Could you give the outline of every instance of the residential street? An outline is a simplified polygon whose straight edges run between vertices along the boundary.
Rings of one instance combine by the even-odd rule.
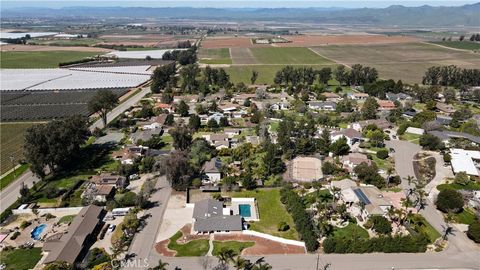
[[[134,259],[138,259],[143,260],[144,258],[148,258],[150,253],[155,252],[154,246],[156,242],[156,236],[162,222],[164,213],[172,190],[164,175],[157,180],[156,189],[149,200],[157,204],[155,206],[145,211],[145,215],[151,215],[146,221],[146,226],[141,231],[136,234],[127,253],[131,255],[135,254]],[[140,269],[134,267],[123,268],[126,269]]]
[[[16,179],[16,180],[6,187],[0,192],[0,212],[4,211],[17,200],[21,193],[19,193],[22,183],[25,183],[29,188],[32,187],[33,183],[41,180],[35,176],[34,176],[32,172],[28,170],[28,171]]]
[[[150,87],[144,87],[140,92],[133,96],[128,98],[127,100],[120,104],[115,108],[107,114],[107,120],[108,124],[110,122],[129,108],[134,105],[143,98],[146,94],[150,92]],[[99,128],[103,128],[103,123],[101,119],[98,119],[97,121],[90,126],[90,130],[92,130],[98,127]]]

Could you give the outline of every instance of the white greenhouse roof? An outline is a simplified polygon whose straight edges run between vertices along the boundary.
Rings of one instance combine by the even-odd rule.
[[[454,173],[465,172],[469,175],[479,176],[479,172],[477,168],[477,163],[480,159],[480,151],[476,151],[459,149],[451,149],[451,156],[452,158],[451,162]]]
[[[140,66],[122,66],[100,67],[75,67],[69,68],[70,70],[91,71],[99,72],[118,73],[128,74],[147,75],[151,75],[152,73],[151,66],[149,65],[142,65]]]
[[[115,56],[119,58],[142,59],[144,59],[148,56],[149,56],[154,59],[162,59],[163,54],[168,51],[179,50],[186,50],[184,49],[163,49],[159,50],[152,50],[132,51],[116,51],[105,54],[108,56]]]
[[[35,37],[50,36],[58,34],[58,32],[32,32],[18,33],[0,32],[0,38],[5,39],[13,39],[25,37],[27,34],[31,36],[30,37],[34,38]]]

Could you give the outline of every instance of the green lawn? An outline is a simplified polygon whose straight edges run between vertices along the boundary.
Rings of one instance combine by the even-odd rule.
[[[251,191],[231,192],[224,195],[235,197],[255,197],[257,202],[260,221],[252,223],[250,229],[264,233],[289,239],[299,240],[298,232],[295,230],[295,226],[291,216],[280,201],[280,193],[278,187],[274,189],[259,189]],[[277,228],[278,224],[283,221],[287,222],[290,228],[287,232],[279,232]]]
[[[1,179],[0,180],[0,190],[1,190],[10,184],[26,171],[28,170],[29,166],[28,164],[22,164],[22,165],[15,169],[15,170],[11,172]]]
[[[287,47],[283,48],[277,47],[267,47],[263,48],[251,48],[250,50],[254,56],[260,63],[265,64],[295,64],[318,65],[329,65],[334,63],[329,60],[322,57],[311,50],[307,48],[299,47]]]
[[[24,158],[23,155],[23,151],[24,135],[26,130],[35,123],[0,123],[0,139],[1,143],[0,148],[0,175],[6,172],[13,167],[10,160],[10,156],[14,156],[15,160],[15,164],[18,164],[18,161]]]
[[[471,209],[467,208],[464,208],[462,212],[454,214],[454,219],[457,223],[468,224],[468,225],[474,222],[475,220],[475,214]]]
[[[209,64],[232,64],[232,61],[229,48],[211,49],[207,49],[201,48],[199,53],[200,63]]]
[[[76,60],[80,60],[87,57],[91,57],[95,55],[99,54],[99,52],[89,52],[67,51],[36,51],[34,52],[1,52],[0,56],[2,68],[54,68],[58,67],[59,63],[72,61]]]
[[[59,219],[58,223],[69,223],[74,219],[76,215],[66,215],[68,216],[64,216]]]
[[[0,254],[0,263],[5,264],[6,266],[6,270],[34,269],[34,267],[42,257],[41,253],[43,249],[39,248],[32,248],[30,249],[16,249],[8,251],[2,251]]]
[[[204,256],[208,252],[209,246],[209,240],[205,239],[193,240],[184,244],[178,244],[176,241],[182,237],[183,233],[179,230],[175,235],[171,237],[168,246],[168,248],[177,252],[176,255],[178,257],[191,257]]]
[[[162,141],[166,144],[160,149],[163,150],[171,150],[173,147],[173,138],[170,134],[166,133],[162,136]]]
[[[363,238],[368,239],[369,237],[368,231],[358,225],[353,223],[349,223],[346,227],[342,228],[340,228],[336,227],[334,230],[334,234],[333,232],[335,238],[345,238],[349,239],[354,238]]]
[[[431,43],[440,45],[448,47],[457,49],[472,50],[480,50],[480,43],[476,42],[474,42],[463,40],[465,41],[447,41],[431,42]]]
[[[388,168],[392,168],[393,167],[391,163],[388,159],[381,159],[376,156],[376,154],[372,154],[372,160],[374,161],[378,168],[379,168],[386,171]]]
[[[419,144],[419,140],[421,136],[422,135],[407,133],[402,134],[404,135],[400,135],[400,139],[403,140],[409,141],[416,144]]]
[[[214,245],[212,253],[213,257],[214,256],[218,255],[222,248],[227,248],[232,250],[238,255],[240,255],[242,251],[246,248],[254,246],[256,244],[253,242],[249,242],[229,241],[223,241],[225,242],[219,241],[213,241],[213,245]]]
[[[442,184],[437,186],[437,189],[440,191],[444,190],[449,188],[457,190],[480,190],[480,183],[472,181],[471,181],[466,185],[462,185],[454,183],[448,184]]]

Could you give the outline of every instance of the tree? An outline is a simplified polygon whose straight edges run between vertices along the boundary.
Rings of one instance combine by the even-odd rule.
[[[258,77],[258,72],[254,70],[252,70],[252,73],[250,81],[251,81],[251,84],[255,84],[256,81]]]
[[[443,96],[444,96],[446,104],[447,103],[451,103],[456,100],[456,93],[454,89],[450,88],[445,88],[443,92]]]
[[[184,125],[180,125],[169,130],[169,134],[173,137],[173,145],[175,149],[183,151],[184,150],[188,149],[192,143],[192,135],[190,129],[188,128]]]
[[[237,255],[234,250],[231,249],[223,246],[217,255],[218,260],[219,258],[220,263],[226,265],[231,261],[233,261],[236,255]]]
[[[372,229],[378,233],[381,234],[389,234],[392,232],[392,228],[391,224],[385,217],[381,216],[371,216],[369,220],[372,224]]]
[[[100,116],[103,122],[104,126],[108,125],[107,124],[107,113],[116,106],[118,102],[118,98],[117,97],[112,91],[108,90],[99,90],[95,95],[88,103],[88,108],[91,113],[98,113]]]
[[[207,125],[208,129],[213,130],[217,129],[219,127],[218,123],[214,118],[210,118],[207,122]]]
[[[165,171],[166,176],[171,185],[173,189],[178,190],[184,190],[191,185],[191,181],[192,169],[190,164],[189,159],[186,153],[181,151],[176,151],[171,153],[168,158],[163,160],[163,165],[162,167]]]
[[[419,143],[424,149],[431,150],[436,150],[443,149],[444,147],[443,141],[442,143],[439,138],[433,135],[429,134],[423,134],[420,138]]]
[[[188,126],[192,131],[198,131],[198,130],[201,126],[201,120],[199,116],[195,114],[194,114],[190,116]]]
[[[475,221],[468,226],[467,235],[470,239],[471,239],[476,243],[480,243],[480,221],[479,219],[475,219]]]
[[[437,208],[443,212],[459,212],[463,207],[464,203],[462,195],[457,191],[453,189],[446,189],[439,192],[436,203]]]
[[[379,106],[376,100],[372,97],[368,97],[365,101],[361,109],[362,117],[367,120],[370,119],[375,119],[376,117],[376,113]]]
[[[185,117],[189,115],[189,107],[184,100],[181,100],[177,107],[177,113],[181,115],[179,116]]]
[[[246,267],[248,263],[248,261],[240,256],[241,255],[237,255],[233,262],[233,265],[236,270],[246,269]]]
[[[327,67],[325,67],[318,71],[318,76],[319,82],[325,85],[328,85],[328,81],[332,78],[332,72],[331,68]]]
[[[327,155],[329,152],[331,142],[330,137],[330,132],[327,130],[329,129],[324,128],[320,136],[320,138],[318,141],[318,149],[321,155]]]
[[[172,87],[176,86],[176,77],[174,76],[176,73],[176,67],[175,62],[171,64],[165,65],[157,67],[154,71],[152,77],[151,89],[153,93],[160,93],[161,90],[168,87]]]
[[[219,127],[225,127],[229,126],[229,122],[227,117],[221,117],[219,123]]]
[[[374,162],[372,165],[368,165],[366,162],[362,162],[362,163],[358,165],[354,168],[354,172],[357,176],[359,180],[367,184],[371,184],[374,185],[379,188],[383,188],[385,186],[386,182],[383,178],[378,172],[378,168]]]
[[[149,270],[167,270],[167,266],[169,265],[168,263],[164,262],[160,259],[159,258],[158,265],[152,268],[149,268]]]
[[[377,154],[377,157],[381,159],[385,159],[388,158],[389,154],[388,155],[388,150],[384,149],[377,151],[376,156]]]
[[[334,74],[337,81],[338,81],[340,85],[344,85],[348,83],[348,73],[343,65],[339,65],[335,70],[335,72]]]
[[[342,137],[338,139],[330,145],[330,150],[335,156],[345,155],[349,153],[350,149],[349,145],[347,144],[347,140],[343,135]]]
[[[454,181],[456,184],[463,185],[467,185],[470,181],[469,176],[465,173],[467,172],[458,172],[455,176]]]

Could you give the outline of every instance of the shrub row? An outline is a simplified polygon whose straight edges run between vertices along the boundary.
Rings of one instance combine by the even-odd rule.
[[[395,253],[410,253],[425,252],[429,243],[428,237],[423,234],[416,234],[418,235],[398,236],[384,236],[376,238],[366,239],[351,239],[331,237],[326,238],[323,243],[324,253],[370,253],[374,252]]]

